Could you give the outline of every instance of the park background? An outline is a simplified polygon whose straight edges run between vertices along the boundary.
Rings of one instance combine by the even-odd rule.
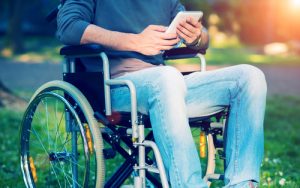
[[[262,69],[265,73],[268,84],[268,95],[265,122],[265,154],[261,172],[261,187],[300,187],[300,139],[299,135],[300,127],[300,10],[300,0],[184,0],[182,2],[188,10],[202,10],[204,14],[203,25],[208,28],[211,39],[210,46],[206,56],[209,69],[215,69],[227,66],[245,63],[252,64]],[[61,78],[61,63],[64,59],[59,56],[59,49],[63,46],[55,37],[56,22],[46,23],[45,16],[58,4],[58,0],[33,0],[29,1],[15,0],[0,0],[0,124],[1,128],[0,137],[0,187],[24,187],[19,166],[18,142],[20,122],[27,102],[32,94],[39,86],[47,81]],[[195,60],[182,60],[169,63],[183,70],[198,69],[199,63]]]

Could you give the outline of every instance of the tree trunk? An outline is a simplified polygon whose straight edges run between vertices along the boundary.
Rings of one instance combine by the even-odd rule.
[[[8,47],[9,45],[12,49],[14,53],[19,53],[23,52],[24,49],[23,44],[22,22],[23,8],[24,4],[23,0],[10,0],[8,6],[9,4],[9,12],[10,14],[9,19],[9,23],[7,32],[7,36]]]

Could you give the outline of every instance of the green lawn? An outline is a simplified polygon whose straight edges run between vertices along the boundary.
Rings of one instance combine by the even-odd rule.
[[[0,137],[1,149],[0,154],[1,152],[0,159],[0,187],[24,187],[20,165],[19,161],[20,161],[18,152],[19,150],[19,128],[21,120],[22,114],[21,112],[17,112],[9,110],[0,109],[0,122],[1,128]]]
[[[276,96],[268,98],[265,122],[265,155],[261,175],[261,187],[281,187],[280,183],[284,183],[284,187],[289,187],[293,188],[300,185],[300,146],[299,148],[300,140],[299,134],[300,130],[300,118],[299,114],[300,110],[300,97]],[[0,133],[0,147],[1,151],[0,160],[0,187],[23,187],[21,172],[19,165],[19,156],[18,151],[19,143],[19,129],[22,113],[6,109],[0,109],[0,123],[2,131]]]
[[[269,185],[272,187],[279,187],[279,181],[285,181],[285,187],[289,187],[294,188],[300,185],[300,138],[299,134],[300,130],[300,97],[289,97],[277,96],[269,98],[267,107],[265,123],[265,155],[264,162],[262,168],[263,169],[261,178],[262,182],[262,185]]]
[[[265,55],[261,53],[256,50],[260,47],[247,47],[235,46],[233,47],[227,47],[221,48],[211,47],[207,50],[207,54],[205,56],[208,65],[235,65],[243,63],[252,64],[262,64],[266,65],[279,64],[283,63],[286,64],[300,64],[300,55],[293,54],[285,55]],[[187,59],[171,61],[170,64],[199,64],[199,60],[196,58],[191,59]]]

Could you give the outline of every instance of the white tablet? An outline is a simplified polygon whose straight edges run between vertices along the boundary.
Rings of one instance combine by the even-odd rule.
[[[173,20],[172,23],[171,23],[166,31],[166,33],[176,33],[176,28],[180,21],[185,20],[189,17],[192,17],[197,20],[200,21],[203,15],[203,12],[201,11],[181,11],[183,12],[179,12]]]

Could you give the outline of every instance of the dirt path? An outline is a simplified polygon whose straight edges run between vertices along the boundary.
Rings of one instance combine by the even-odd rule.
[[[39,86],[48,81],[62,78],[61,73],[61,64],[50,64],[46,63],[42,64],[34,64],[14,63],[0,60],[0,80],[9,88],[13,90],[22,91],[32,91],[36,90]],[[268,94],[271,95],[300,95],[300,66],[294,65],[285,66],[279,65],[263,65],[258,67],[265,73],[268,85]],[[188,71],[198,69],[198,66],[194,65],[185,65],[183,66],[177,66],[182,70]],[[208,70],[219,68],[221,68],[217,66],[208,66]]]
[[[39,86],[48,81],[56,79],[62,79],[61,72],[61,65],[59,64],[46,63],[36,64],[19,63],[3,61],[0,61],[0,79],[4,84],[7,88],[14,90],[19,90],[32,91],[36,90]]]

